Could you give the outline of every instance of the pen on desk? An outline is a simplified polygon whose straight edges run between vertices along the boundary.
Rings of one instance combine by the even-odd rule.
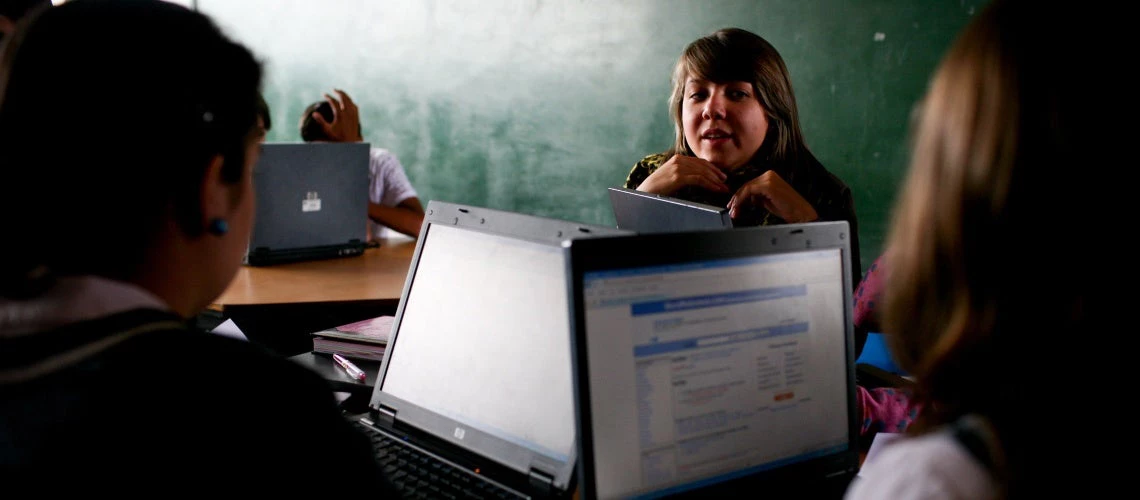
[[[346,371],[350,377],[362,383],[366,380],[366,373],[347,359],[340,355],[334,353],[332,356],[337,365],[338,365]]]

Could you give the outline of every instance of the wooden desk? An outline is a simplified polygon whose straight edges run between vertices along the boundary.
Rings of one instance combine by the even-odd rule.
[[[416,244],[416,239],[402,237],[382,241],[380,247],[368,249],[360,256],[259,267],[242,266],[224,293],[216,299],[212,308],[223,311],[227,306],[238,305],[286,304],[314,302],[337,302],[371,300],[399,300]]]
[[[291,356],[310,351],[312,346],[311,332],[382,315],[393,315],[399,301],[416,244],[416,239],[401,236],[381,241],[380,247],[368,249],[360,256],[259,267],[242,266],[225,292],[215,300],[211,307],[214,313],[233,320],[250,340],[284,356]]]

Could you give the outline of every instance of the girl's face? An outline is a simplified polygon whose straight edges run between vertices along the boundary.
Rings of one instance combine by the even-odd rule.
[[[685,83],[681,114],[686,142],[696,156],[712,163],[723,170],[729,171],[748,163],[764,142],[768,128],[767,114],[749,82],[739,81],[720,83],[691,78]]]

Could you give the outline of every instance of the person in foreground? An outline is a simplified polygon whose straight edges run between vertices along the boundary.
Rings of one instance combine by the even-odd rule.
[[[369,176],[370,181],[368,215],[370,222],[367,227],[370,241],[385,236],[385,227],[416,238],[423,224],[424,208],[397,157],[386,149],[371,147],[370,151]],[[304,111],[299,125],[302,140],[306,142],[363,142],[358,108],[352,98],[340,90],[334,90],[335,96],[325,94],[325,100],[312,103]]]
[[[251,177],[258,151],[255,109],[262,71],[248,50],[224,37],[208,18],[177,5],[156,1],[75,0],[45,11],[9,39],[0,60],[0,180],[7,193],[0,201],[0,219],[9,236],[0,265],[0,476],[6,490],[48,493],[69,489],[91,492],[191,491],[230,488],[287,491],[339,477],[336,488],[376,494],[388,486],[375,466],[370,443],[339,411],[329,386],[317,375],[246,342],[189,329],[188,321],[223,291],[240,266],[252,227],[255,201]],[[123,112],[123,103],[138,104],[133,112]]]
[[[895,210],[889,238],[882,317],[897,364],[916,378],[916,394],[925,405],[904,439],[894,441],[867,463],[846,494],[849,499],[959,498],[964,499],[1043,497],[1077,488],[1086,496],[1112,483],[1113,473],[1089,471],[1112,459],[1101,453],[1103,434],[1083,435],[1081,405],[1102,405],[1100,386],[1112,387],[1104,337],[1120,330],[1107,325],[1120,315],[1111,303],[1109,280],[1118,280],[1121,263],[1102,240],[1065,245],[1062,258],[1052,251],[1064,233],[1078,227],[1080,235],[1106,235],[1119,219],[1109,205],[1120,198],[1103,178],[1072,171],[1076,165],[1113,165],[1110,131],[1089,124],[1104,123],[1096,114],[1109,111],[1087,100],[1106,84],[1079,71],[1058,71],[1057,61],[1076,61],[1109,48],[1101,35],[1079,36],[1066,28],[1089,25],[1078,10],[1050,2],[995,0],[970,22],[940,62],[914,122],[911,165]],[[1097,207],[1097,216],[1075,207]]]
[[[668,108],[675,128],[674,146],[666,153],[650,155],[637,162],[628,174],[624,187],[729,208],[736,227],[822,221],[847,221],[850,226],[853,271],[852,288],[858,283],[860,266],[857,222],[851,190],[844,182],[824,168],[807,147],[802,134],[791,79],[782,57],[767,40],[746,30],[728,27],[689,43],[675,65]]]

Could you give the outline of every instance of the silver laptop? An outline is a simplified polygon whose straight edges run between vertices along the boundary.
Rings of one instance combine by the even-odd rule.
[[[844,221],[569,241],[571,318],[575,329],[574,360],[580,451],[580,498],[651,498],[682,494],[713,498],[743,492],[775,497],[839,498],[858,467],[856,406],[848,223]]]
[[[629,233],[621,230],[489,209],[430,201],[423,224],[366,418],[359,420],[371,434],[386,472],[401,489],[442,487],[447,494],[429,490],[428,497],[465,496],[451,487],[477,488],[464,494],[477,497],[559,497],[568,495],[576,457],[570,358],[570,327],[566,305],[566,264],[561,246],[564,240]],[[405,464],[414,464],[416,471],[405,470]]]
[[[617,227],[641,233],[653,233],[732,228],[733,224],[728,209],[666,196],[622,188],[610,187],[608,191]]]
[[[365,247],[369,181],[369,145],[365,143],[266,143],[261,145],[260,159],[254,170],[254,180],[257,199],[257,211],[246,260],[248,265],[268,265],[289,262],[361,255]]]

